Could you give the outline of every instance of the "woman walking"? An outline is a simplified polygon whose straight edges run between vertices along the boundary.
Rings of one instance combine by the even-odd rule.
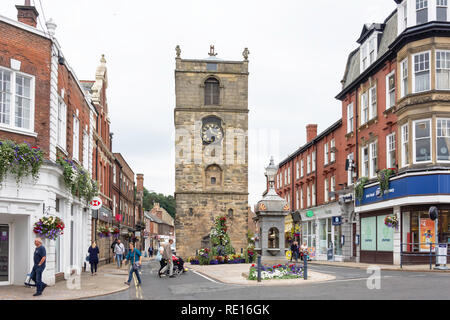
[[[92,276],[97,275],[97,266],[99,261],[98,258],[99,253],[99,249],[96,245],[96,241],[92,241],[92,243],[88,250],[89,256],[89,261],[91,268],[91,274]]]
[[[139,283],[139,287],[141,284],[141,279],[139,273],[139,268],[141,267],[142,263],[142,255],[141,253],[138,249],[134,248],[134,245],[131,241],[129,244],[129,250],[127,255],[126,258],[127,261],[131,261],[131,265],[130,268],[128,281],[124,282],[129,286],[132,279],[133,273],[135,273]]]
[[[293,259],[295,259],[295,262],[299,262],[298,261],[299,250],[298,245],[296,241],[294,241],[291,246],[291,257],[290,261],[292,262]]]

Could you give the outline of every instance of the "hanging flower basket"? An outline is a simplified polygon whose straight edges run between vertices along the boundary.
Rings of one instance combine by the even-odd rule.
[[[384,221],[385,225],[391,228],[396,228],[398,225],[398,219],[396,215],[391,215],[393,216],[387,216]]]
[[[50,217],[43,217],[37,221],[34,225],[33,232],[39,236],[48,239],[52,240],[56,240],[59,236],[63,234],[63,229],[64,231],[65,226],[64,222],[58,217],[48,216]]]
[[[98,230],[98,236],[101,238],[106,238],[111,237],[111,236],[113,232],[112,228],[108,227],[99,227]]]

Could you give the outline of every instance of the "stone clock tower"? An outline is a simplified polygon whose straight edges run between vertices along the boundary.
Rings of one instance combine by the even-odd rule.
[[[230,61],[219,59],[211,46],[208,58],[195,60],[181,58],[181,49],[177,46],[176,68],[175,74],[176,106],[174,112],[174,118],[176,133],[175,142],[176,148],[175,155],[176,161],[175,188],[176,210],[175,228],[177,253],[185,258],[195,255],[196,250],[209,245],[209,235],[216,216],[224,215],[228,217],[227,225],[233,247],[238,252],[247,245],[248,181],[248,48],[243,51],[244,61]]]

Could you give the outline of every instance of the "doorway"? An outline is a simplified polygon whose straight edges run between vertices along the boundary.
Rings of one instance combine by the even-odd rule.
[[[7,225],[0,225],[0,284],[4,283],[9,284],[9,263],[10,259],[9,248],[10,244],[9,240],[10,234],[9,226]]]

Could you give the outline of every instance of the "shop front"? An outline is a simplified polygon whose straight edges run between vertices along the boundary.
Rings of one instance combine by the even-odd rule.
[[[319,206],[309,210],[300,211],[301,221],[301,229],[302,233],[301,240],[301,244],[306,244],[308,247],[308,251],[311,259],[324,261],[328,260],[337,261],[344,261],[343,250],[344,238],[342,232],[342,219],[338,202],[323,206]]]
[[[359,213],[361,218],[360,231],[361,238],[360,243],[361,257],[360,262],[371,263],[383,263],[399,265],[400,261],[404,264],[428,264],[430,260],[430,253],[434,253],[437,244],[450,244],[450,174],[440,171],[432,172],[408,174],[408,173],[392,178],[388,190],[382,194],[378,184],[368,185],[365,189],[361,201],[357,200],[355,211]],[[397,226],[391,227],[387,226],[385,222],[386,217],[396,217],[398,222]],[[437,219],[433,220],[429,212],[431,207],[436,207],[438,214]]]

